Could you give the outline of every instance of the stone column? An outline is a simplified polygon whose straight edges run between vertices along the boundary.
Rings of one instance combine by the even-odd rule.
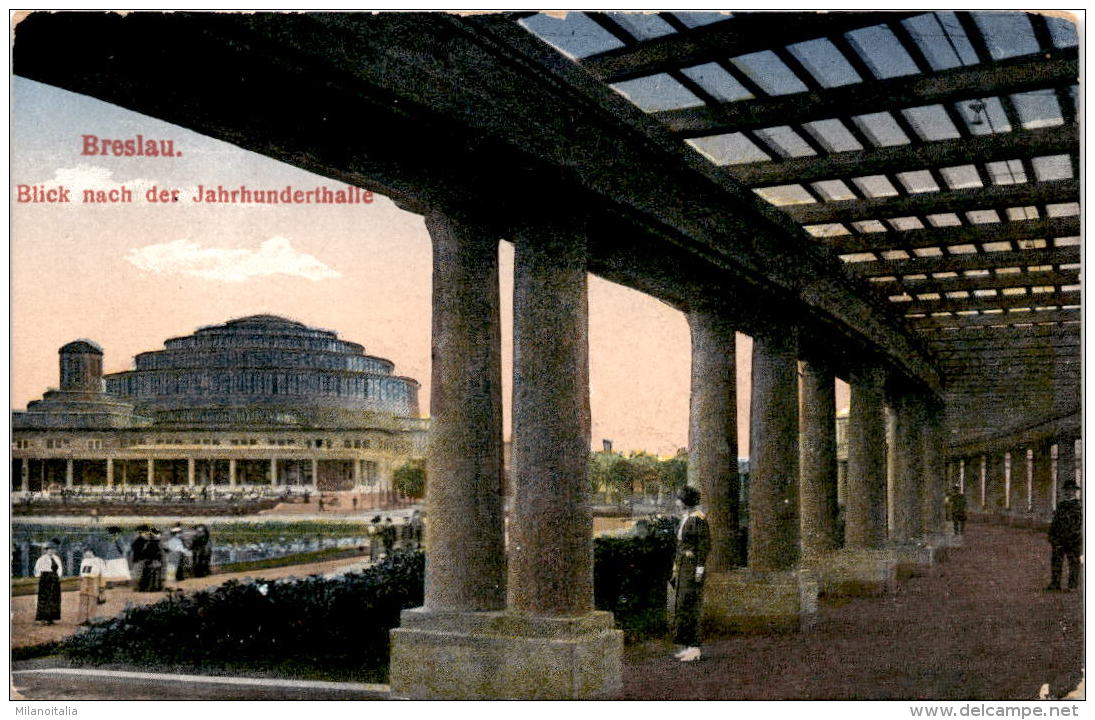
[[[237,484],[237,463],[236,459],[229,459],[229,486],[234,488]]]
[[[499,308],[498,237],[482,228],[436,214],[426,217],[433,245],[431,420],[427,466],[428,484],[426,502],[429,531],[425,594],[425,608],[470,611],[499,610],[505,606],[505,551],[503,543],[501,350]]]
[[[353,466],[353,483],[355,490],[359,489],[362,484],[362,475],[361,468],[363,460],[359,458],[355,458]]]
[[[465,344],[479,367],[471,368],[467,358],[434,358],[435,385],[440,361],[451,375],[439,386],[446,394],[440,409],[445,420],[431,428],[430,462],[449,482],[438,483],[431,474],[427,501],[469,508],[466,516],[445,519],[447,535],[435,534],[435,517],[430,511],[428,545],[432,563],[439,542],[464,541],[449,570],[440,566],[427,582],[427,607],[402,612],[400,628],[393,630],[390,681],[394,695],[426,699],[583,699],[615,692],[621,685],[623,635],[613,628],[612,613],[593,611],[592,564],[592,524],[587,473],[590,445],[585,234],[550,224],[558,220],[529,214],[515,235],[512,487],[505,611],[489,610],[498,604],[502,568],[500,495],[502,490],[497,374],[483,372],[483,364],[495,367],[495,337],[476,335],[490,319],[468,308],[446,308],[463,326],[436,328],[434,338],[452,352]],[[460,265],[438,270],[454,283],[444,290],[457,293],[452,301],[494,308],[487,288],[466,287],[486,250],[468,236],[469,247],[454,245],[465,232],[453,225],[431,220],[431,229],[459,236],[442,239]],[[430,601],[448,603],[447,609],[434,610]],[[448,438],[459,447],[444,447],[442,438]],[[484,546],[468,547],[478,538]]]
[[[531,231],[516,239],[514,291],[513,471],[514,507],[511,520],[510,607],[517,612],[550,616],[576,616],[592,611],[592,514],[588,503],[587,468],[590,449],[590,424],[588,386],[588,320],[586,266],[584,238],[555,233]]]
[[[313,457],[311,460],[312,480],[312,484],[318,491],[318,458]]]
[[[66,459],[65,478],[65,482],[66,488],[72,488],[74,485],[74,460],[70,458]]]
[[[187,458],[187,483],[189,487],[193,487],[195,484],[195,458]]]
[[[988,505],[988,455],[984,454],[979,456],[978,473],[978,483],[979,503],[982,512],[986,512]]]
[[[799,498],[799,390],[796,334],[793,327],[774,329],[771,335],[758,335],[753,339],[750,451],[749,522],[748,567],[737,571],[709,576],[704,591],[704,624],[713,632],[753,632],[794,631],[810,625],[816,616],[818,584],[813,574],[798,570],[800,527]],[[835,423],[835,412],[830,419]]]
[[[278,471],[277,458],[270,458],[269,475],[269,484],[275,487],[278,483]]]
[[[21,461],[20,475],[21,487],[21,491],[25,493],[29,492],[29,470],[30,460],[24,457]]]
[[[886,489],[886,415],[883,383],[885,379],[884,372],[876,368],[869,368],[854,373],[850,379],[850,403],[848,425],[848,494],[845,510],[845,547],[852,549],[877,549],[883,546],[887,537]]]
[[[112,458],[106,458],[106,486],[111,489],[114,485],[114,467]]]
[[[1005,476],[1004,455],[998,451],[986,456],[986,470],[985,481],[986,493],[985,512],[998,516],[1004,512],[1005,498]]]
[[[828,367],[818,362],[808,361],[803,363],[800,400],[800,422],[801,428],[800,473],[801,550],[805,557],[821,556],[839,548],[837,533],[837,487],[835,375]]]
[[[1037,520],[1048,522],[1052,519],[1054,508],[1052,503],[1053,489],[1051,443],[1047,441],[1043,441],[1033,444],[1033,462],[1032,515]]]
[[[900,543],[916,540],[922,532],[922,467],[921,456],[922,450],[923,410],[917,397],[907,392],[894,400],[894,441],[890,451],[890,461],[893,467],[893,523],[891,538]]]
[[[739,486],[737,450],[735,330],[724,315],[715,309],[692,309],[688,316],[692,345],[688,473],[689,484],[701,490],[712,536],[711,550],[706,562],[709,572],[723,572],[744,564],[739,541]]]
[[[922,427],[922,489],[921,527],[923,536],[940,535],[944,532],[945,516],[944,507],[946,487],[943,460],[944,431],[942,417],[942,408],[934,401],[926,399],[923,404],[924,420]]]
[[[150,457],[147,461],[147,485],[151,487],[154,485],[154,478],[155,474],[154,465],[154,459]]]
[[[750,482],[749,567],[758,570],[790,570],[796,567],[799,556],[799,481],[797,349],[793,331],[754,338],[752,361],[752,385],[750,431]]]

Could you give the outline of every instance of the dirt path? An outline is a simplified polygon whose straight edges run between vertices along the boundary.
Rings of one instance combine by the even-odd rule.
[[[890,598],[856,599],[839,606],[822,606],[816,627],[806,633],[760,637],[734,637],[706,644],[704,660],[687,665],[674,661],[668,645],[632,648],[625,663],[623,699],[1037,699],[1040,685],[1049,683],[1053,697],[1061,697],[1081,680],[1083,661],[1083,594],[1042,592],[1049,575],[1049,547],[1044,534],[1022,529],[976,525],[969,527],[965,547],[950,551],[950,558],[926,575],[909,579]]]

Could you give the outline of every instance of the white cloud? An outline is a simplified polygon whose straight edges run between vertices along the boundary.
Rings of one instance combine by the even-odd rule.
[[[263,242],[256,248],[226,248],[206,247],[195,241],[183,239],[132,249],[126,259],[142,270],[161,275],[185,275],[223,282],[244,282],[253,278],[280,274],[301,277],[314,281],[340,277],[340,273],[332,269],[313,256],[294,249],[287,238],[276,236]]]

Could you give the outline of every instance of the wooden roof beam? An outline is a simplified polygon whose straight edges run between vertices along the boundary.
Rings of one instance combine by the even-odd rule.
[[[782,96],[675,109],[652,113],[672,131],[686,137],[698,137],[779,125],[796,124],[846,115],[851,111],[862,114],[900,109],[1075,84],[1079,75],[1078,48],[1068,48],[994,63],[964,66],[926,75],[904,76]],[[675,67],[687,67],[690,63],[684,62]],[[771,37],[781,37],[779,30]],[[766,45],[772,44],[769,36]]]
[[[777,206],[795,221],[805,225],[852,222],[860,220],[879,219],[949,212],[960,212],[981,209],[1079,201],[1080,194],[1079,183],[1073,179],[1044,182],[1032,182],[913,194],[903,197],[880,197],[863,200],[846,200],[806,204]]]
[[[986,269],[1071,264],[1079,264],[1081,255],[1079,245],[1052,248],[1012,251],[1004,251],[957,255],[924,257],[845,263],[849,269],[862,276],[895,276]]]
[[[1066,125],[911,145],[903,145],[788,159],[774,162],[758,162],[722,167],[730,176],[747,185],[777,185],[846,178],[878,173],[906,171],[1047,155],[1079,152],[1079,128],[1071,123]]]
[[[1001,241],[1015,241],[1028,239],[1078,236],[1080,232],[1080,216],[1068,216],[946,227],[928,227],[912,230],[830,236],[819,237],[821,241],[839,253],[876,252],[888,249],[938,247]]]
[[[1009,312],[986,315],[964,316],[948,316],[917,318],[910,318],[906,320],[916,329],[953,327],[954,328],[968,328],[984,326],[998,326],[1052,323],[1081,320],[1081,310],[1077,309],[1030,312]]]
[[[1069,291],[1071,292],[1003,295],[981,297],[975,296],[960,298],[920,299],[909,302],[895,302],[895,307],[902,308],[906,314],[951,311],[979,310],[999,308],[1019,308],[1070,305],[1080,304],[1080,291]]]

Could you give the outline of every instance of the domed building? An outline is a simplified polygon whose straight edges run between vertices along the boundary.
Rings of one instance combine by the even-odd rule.
[[[347,490],[378,491],[386,486],[395,467],[425,454],[427,421],[418,417],[418,381],[395,375],[391,361],[366,354],[362,345],[339,339],[336,333],[272,315],[256,315],[201,328],[191,335],[168,339],[162,349],[137,355],[132,370],[102,376],[102,349],[86,339],[67,344],[60,351],[60,390],[50,390],[24,412],[13,413],[13,477],[22,491],[32,492],[53,486],[151,486],[300,487],[324,491]]]

